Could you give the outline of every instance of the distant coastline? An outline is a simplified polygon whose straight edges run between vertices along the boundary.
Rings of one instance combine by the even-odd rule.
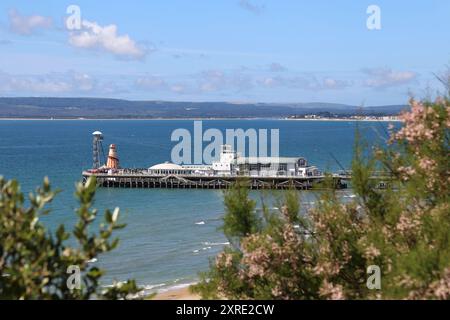
[[[230,102],[156,101],[135,101],[115,99],[87,98],[18,97],[14,98],[0,97],[0,118],[8,119],[39,120],[43,119],[94,120],[179,120],[183,119],[190,120],[202,119],[206,120],[227,119],[284,119],[288,118],[343,119],[365,117],[396,117],[409,106],[403,105],[367,106],[363,107],[353,105],[321,102],[291,103],[246,103],[238,104]]]
[[[162,121],[160,120],[172,121],[176,120],[183,121],[210,120],[214,121],[219,120],[275,120],[298,121],[310,121],[325,122],[338,121],[361,122],[403,122],[398,119],[363,119],[341,118],[325,118],[315,119],[293,118],[288,118],[284,117],[276,118],[252,117],[232,118],[227,118],[215,117],[213,118],[0,118],[0,121]]]
[[[324,121],[328,122],[333,121],[347,121],[353,122],[351,121],[358,122],[402,122],[402,120],[398,119],[366,119],[338,118],[331,118],[311,119],[305,119],[287,118],[289,119],[284,119],[282,120],[302,121]]]

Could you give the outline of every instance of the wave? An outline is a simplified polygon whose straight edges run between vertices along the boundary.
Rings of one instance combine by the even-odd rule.
[[[177,278],[173,280],[169,280],[168,282],[142,284],[138,283],[138,286],[141,290],[137,293],[129,296],[130,299],[144,298],[154,293],[159,293],[182,289],[198,283],[198,278],[194,277],[195,278]],[[126,283],[125,281],[116,281],[111,284],[106,285],[102,285],[103,288],[111,288],[111,287]]]
[[[161,293],[176,290],[182,289],[198,283],[198,280],[190,279],[176,279],[171,282],[172,283],[149,284],[141,286],[140,287],[142,290],[135,296],[138,297],[144,297],[154,293]],[[181,284],[180,281],[184,281]]]
[[[196,225],[204,225],[205,223],[205,221],[198,221],[200,222],[195,222]]]
[[[219,246],[228,245],[231,243],[229,242],[202,242],[203,245],[208,246]]]
[[[167,285],[166,283],[162,283],[158,284],[151,284],[142,286],[143,289],[146,290],[152,290],[158,288],[163,287]]]
[[[111,288],[115,286],[120,286],[126,283],[126,281],[116,281],[112,284],[104,285],[101,287],[107,288]]]
[[[166,283],[162,283],[158,284],[151,284],[140,286],[139,286],[141,290],[135,294],[129,296],[130,299],[133,299],[144,298],[155,292],[159,292],[158,288],[161,288],[167,285]]]
[[[165,287],[158,290],[155,291],[159,293],[163,292],[166,292],[174,290],[182,289],[198,283],[197,281],[191,281],[193,282],[182,283],[180,284],[176,284]]]

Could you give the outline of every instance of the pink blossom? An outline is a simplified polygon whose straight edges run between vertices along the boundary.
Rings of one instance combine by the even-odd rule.
[[[444,271],[444,275],[438,280],[430,284],[429,288],[428,293],[431,297],[439,299],[446,300],[450,299],[450,268],[448,268]]]
[[[342,285],[335,285],[327,280],[325,279],[322,284],[321,288],[320,289],[320,294],[325,297],[332,300],[341,300],[345,299],[345,295],[344,294]]]
[[[366,248],[366,249],[364,253],[367,259],[373,259],[379,256],[381,251],[372,244]]]
[[[434,159],[426,158],[427,157],[420,159],[419,164],[419,166],[422,170],[427,171],[431,171],[435,168],[436,164],[436,161],[432,160]]]
[[[420,220],[416,217],[412,217],[410,214],[404,213],[400,215],[399,220],[396,226],[396,230],[401,231],[399,232],[404,233],[416,230],[421,224]]]

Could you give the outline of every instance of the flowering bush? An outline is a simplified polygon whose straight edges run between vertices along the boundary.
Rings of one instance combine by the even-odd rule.
[[[362,142],[357,136],[352,167],[352,187],[356,197],[349,201],[343,201],[338,192],[331,190],[321,193],[316,206],[305,214],[300,215],[296,190],[285,194],[284,205],[278,213],[270,212],[265,206],[263,216],[255,216],[254,207],[249,205],[248,195],[241,185],[225,193],[225,236],[234,238],[233,246],[225,248],[217,257],[194,290],[206,298],[261,299],[450,299],[450,204],[449,200],[450,164],[449,150],[450,104],[448,99],[440,98],[433,102],[422,102],[411,100],[411,109],[401,115],[403,126],[397,133],[391,130],[389,144],[367,153]],[[367,286],[369,276],[367,272],[369,266],[378,266],[381,271],[381,289]],[[240,228],[236,213],[246,216],[246,228]],[[235,201],[244,198],[245,211]],[[382,183],[385,188],[376,188]],[[233,220],[233,228],[228,224]],[[236,229],[242,232],[233,233]]]

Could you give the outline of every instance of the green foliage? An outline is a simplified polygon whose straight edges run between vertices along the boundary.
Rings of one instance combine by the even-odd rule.
[[[232,188],[225,191],[224,199],[225,209],[224,224],[223,229],[224,233],[230,240],[242,238],[259,230],[260,222],[255,210],[256,202],[248,198],[248,189],[246,185],[249,182],[245,180],[238,180]]]
[[[241,230],[247,231],[231,233],[237,238],[238,247],[227,247],[211,262],[210,270],[202,275],[202,281],[193,289],[205,298],[258,299],[450,299],[450,159],[449,155],[450,119],[450,101],[444,97],[432,102],[411,101],[411,110],[401,116],[404,123],[400,130],[392,133],[389,145],[383,148],[369,149],[357,131],[352,166],[352,190],[356,196],[351,200],[342,199],[342,193],[331,188],[321,191],[316,205],[304,215],[299,214],[297,191],[288,191],[279,206],[281,210],[278,215],[267,211],[265,205],[263,219],[257,228],[248,228],[248,221],[239,227],[241,212],[248,212],[250,200],[245,190],[235,190],[232,205],[227,205],[231,199],[226,199],[227,211],[235,219],[224,219],[224,229]],[[367,268],[374,265],[381,269],[381,289],[369,289]],[[333,186],[330,178],[324,180],[323,186]],[[380,189],[380,182],[385,187]]]
[[[112,250],[118,245],[118,239],[111,239],[113,231],[125,227],[118,223],[119,210],[117,208],[112,212],[106,209],[104,222],[100,224],[99,235],[91,234],[87,231],[97,217],[97,210],[91,209],[94,198],[96,185],[95,177],[90,179],[84,184],[78,183],[76,189],[76,196],[81,206],[76,211],[78,220],[72,233],[78,245],[77,247],[68,246],[67,241],[71,235],[62,224],[53,233],[47,230],[40,220],[42,216],[51,213],[46,204],[51,202],[56,194],[51,188],[47,178],[43,184],[36,192],[29,195],[29,206],[25,207],[25,199],[16,180],[7,181],[0,177],[0,299],[120,299],[129,297],[138,291],[135,282],[131,280],[124,284],[116,285],[108,289],[101,290],[99,280],[105,271],[91,265],[88,261],[97,257],[101,254]],[[81,272],[81,288],[69,289],[70,277],[72,273],[68,271],[70,266],[76,266]]]
[[[292,223],[292,224],[300,222],[301,218],[299,214],[300,208],[300,204],[298,194],[296,190],[292,188],[285,192],[284,195],[282,210],[283,213],[288,222]]]

